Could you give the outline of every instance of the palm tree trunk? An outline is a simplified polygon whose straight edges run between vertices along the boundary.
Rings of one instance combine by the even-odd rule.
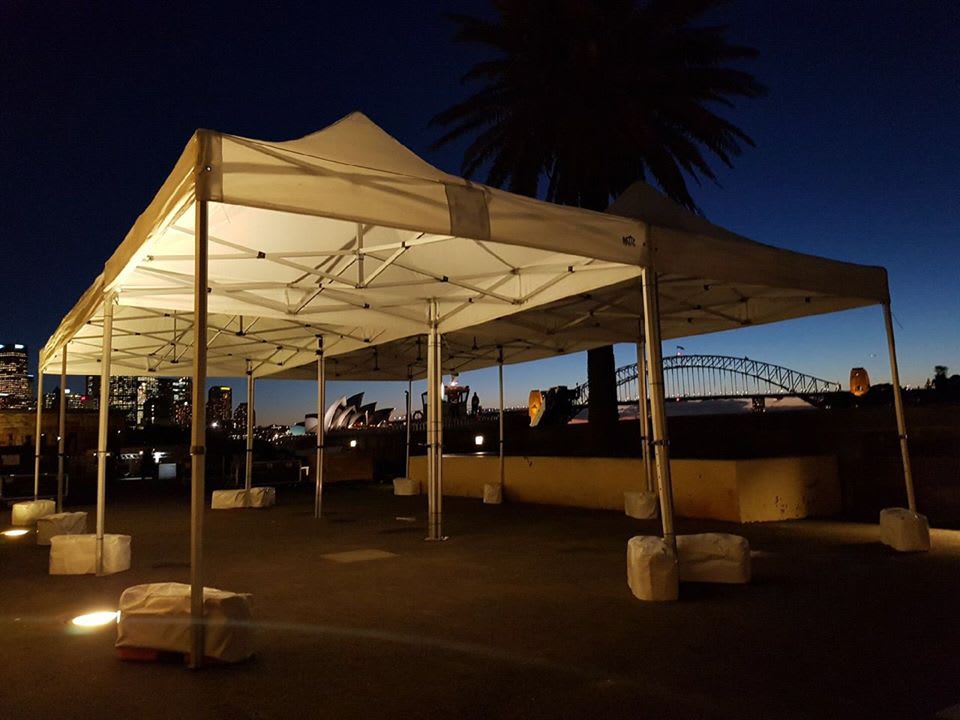
[[[618,411],[615,362],[613,345],[609,345],[589,350],[587,354],[587,371],[589,386],[589,396],[588,403],[589,423],[593,432],[594,439],[602,444],[603,439],[610,438],[608,432],[616,427],[619,417]]]

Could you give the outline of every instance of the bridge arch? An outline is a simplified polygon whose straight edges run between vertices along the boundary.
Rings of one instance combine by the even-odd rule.
[[[720,355],[687,354],[664,357],[663,362],[666,397],[699,399],[762,396],[798,396],[811,401],[830,393],[841,391],[841,384],[778,365],[748,358]],[[620,367],[616,372],[618,399],[622,402],[637,401],[637,368],[635,363]],[[587,403],[590,387],[585,383],[578,387],[580,402]]]

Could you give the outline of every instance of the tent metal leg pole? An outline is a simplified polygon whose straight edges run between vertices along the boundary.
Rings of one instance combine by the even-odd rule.
[[[431,301],[429,308],[428,363],[428,419],[427,423],[428,465],[428,541],[442,541],[442,403],[441,388],[442,378],[440,344],[440,337],[438,329],[438,310],[436,301]]]
[[[499,402],[498,406],[499,414],[498,442],[499,456],[499,482],[502,494],[505,478],[504,415],[504,394],[503,371],[503,351],[501,346],[498,350],[498,370]]]
[[[442,336],[438,333],[437,337],[435,366],[437,370],[437,387],[438,387],[436,416],[437,420],[437,452],[436,456],[437,470],[436,474],[437,478],[437,532],[440,539],[446,539],[442,532],[443,476],[444,434],[444,388],[442,378],[443,374],[442,365]]]
[[[653,437],[658,480],[658,487],[664,539],[675,553],[676,541],[674,526],[672,488],[670,468],[669,444],[665,408],[663,368],[657,275],[652,271],[644,267],[642,273],[647,363],[649,372]]]
[[[426,443],[427,455],[427,489],[428,511],[428,528],[427,539],[431,540],[433,533],[434,491],[436,482],[434,457],[435,451],[436,431],[434,413],[434,402],[436,391],[434,384],[434,355],[432,347],[433,337],[433,330],[431,329],[428,336],[427,367]]]
[[[444,394],[442,362],[442,336],[438,331],[436,336],[435,353],[436,387],[437,387],[435,416],[437,424],[437,450],[435,456],[436,468],[436,517],[435,521],[437,540],[443,540],[447,539],[442,530],[443,481],[444,429]],[[439,308],[436,309],[437,325],[439,322]]]
[[[105,495],[108,437],[109,427],[108,423],[109,415],[113,314],[115,297],[111,294],[105,297],[104,306],[99,408],[98,413],[97,483],[96,510],[96,572],[99,576],[103,571],[103,543],[105,520]]]
[[[207,303],[208,281],[208,202],[200,197],[196,202],[194,292],[193,366],[191,445],[191,543],[190,566],[191,601],[191,650],[188,667],[195,669],[202,666],[205,652],[203,598],[204,591],[203,576],[203,518],[205,499],[205,465],[206,411],[204,399],[207,377]]]
[[[412,400],[412,378],[408,380],[408,386],[406,400],[406,447],[405,468],[404,477],[409,478],[410,474],[411,440],[411,422]]]
[[[66,407],[67,350],[67,344],[63,344],[60,380],[59,405],[58,434],[58,452],[56,509],[58,513],[63,511],[65,464]]]
[[[908,504],[910,510],[916,512],[916,499],[909,452],[904,410],[899,376],[891,309],[889,301],[882,304],[883,308],[888,346],[896,416],[898,432]]]
[[[252,361],[247,360],[246,366],[247,386],[247,406],[246,429],[245,466],[245,490],[249,493],[252,487],[254,450],[253,452],[255,403],[255,381],[252,369]]]
[[[645,484],[648,492],[653,492],[657,486],[655,478],[651,453],[648,407],[647,376],[645,355],[646,351],[644,334],[641,320],[640,331],[636,347],[636,358],[638,393],[638,418],[640,430],[641,452],[645,475]]]
[[[317,336],[317,412],[318,420],[316,434],[317,443],[315,460],[316,464],[315,477],[315,502],[314,515],[318,520],[322,515],[322,500],[324,471],[325,437],[324,419],[325,401],[325,358],[323,336]]]
[[[38,369],[36,377],[37,393],[36,418],[35,447],[34,470],[34,500],[38,500],[39,494],[40,469],[42,445],[41,441],[42,431],[42,415],[43,395],[42,391],[43,381],[43,369],[38,355]]]

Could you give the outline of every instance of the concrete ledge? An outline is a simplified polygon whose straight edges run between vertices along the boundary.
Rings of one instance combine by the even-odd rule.
[[[925,552],[930,550],[929,524],[926,516],[917,513],[904,508],[890,508],[880,511],[880,537],[882,543],[900,552]]]
[[[87,512],[69,512],[46,515],[37,520],[37,545],[50,545],[52,537],[60,535],[72,535],[85,534],[87,526]]]
[[[626,491],[624,494],[624,510],[626,515],[638,519],[654,519],[658,517],[658,496],[654,493],[643,491]]]
[[[738,535],[718,533],[705,533],[676,536],[679,564],[679,580],[685,582],[699,582],[737,584],[749,583],[751,578],[751,561],[749,541]]]
[[[649,536],[635,536],[627,542],[627,581],[633,595],[640,600],[661,602],[677,600],[679,589],[678,571],[676,557],[662,538]]]
[[[83,534],[81,535],[58,535],[51,538],[49,566],[49,575],[79,575],[96,573],[96,534]],[[131,535],[104,534],[103,539],[103,574],[112,574],[128,570],[131,563]]]
[[[393,480],[394,491],[394,495],[399,496],[410,496],[419,495],[421,485],[420,480],[414,478],[398,477]]]
[[[740,522],[774,521],[836,514],[840,509],[840,493],[836,459],[832,455],[742,460],[671,460],[675,512],[682,517]],[[505,477],[512,501],[616,510],[624,510],[625,494],[646,487],[643,462],[639,459],[618,458],[530,457],[514,456],[505,458]],[[498,456],[446,455],[443,466],[444,495],[483,498],[484,485],[499,478]],[[426,460],[423,455],[411,458],[410,478],[426,483]]]
[[[55,513],[56,509],[56,503],[52,500],[33,500],[14,503],[12,507],[11,518],[11,523],[16,526],[34,526],[39,518]]]

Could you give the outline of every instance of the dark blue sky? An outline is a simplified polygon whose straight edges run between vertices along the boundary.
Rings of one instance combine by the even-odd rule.
[[[90,282],[162,182],[194,128],[207,127],[258,138],[289,140],[324,126],[355,109],[362,110],[408,146],[444,170],[458,172],[458,149],[430,152],[429,117],[466,93],[458,80],[477,52],[451,45],[452,26],[438,10],[439,2],[280,3],[247,11],[242,3],[104,3],[94,9],[79,3],[40,3],[8,0],[0,5],[0,158],[4,172],[0,231],[4,262],[0,340],[26,342],[35,351]],[[762,57],[749,66],[771,93],[729,113],[758,143],[729,171],[720,172],[722,186],[704,185],[693,193],[710,219],[757,240],[787,248],[889,267],[904,383],[921,383],[938,363],[960,372],[960,140],[960,3],[944,0],[841,2],[734,0],[716,16],[730,27],[732,39],[758,48]],[[851,366],[866,366],[875,382],[888,379],[881,312],[869,309],[679,341],[689,351],[752,356],[844,382]],[[586,374],[582,355],[507,369],[508,401],[522,402],[531,387],[578,383]],[[307,383],[264,382],[258,400],[260,421],[294,421],[310,410],[314,389]],[[386,405],[401,405],[402,385],[367,383],[368,395]],[[488,405],[495,400],[495,372],[464,375]],[[444,12],[489,13],[487,2],[442,3]],[[617,348],[620,365],[633,360],[632,347]],[[332,383],[330,394],[352,391],[356,385]]]

